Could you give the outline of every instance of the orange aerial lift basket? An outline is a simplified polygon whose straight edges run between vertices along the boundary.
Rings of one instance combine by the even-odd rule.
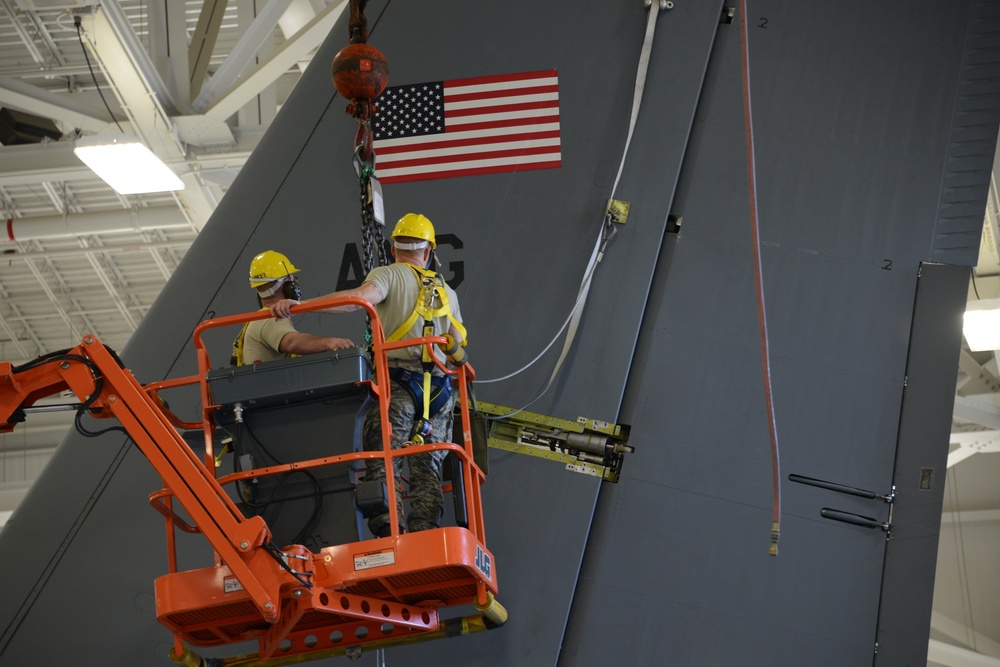
[[[494,557],[486,546],[480,488],[485,476],[474,457],[469,415],[468,383],[475,377],[469,365],[441,369],[454,378],[462,427],[460,443],[430,443],[391,449],[387,350],[409,346],[445,343],[444,337],[426,337],[386,343],[378,316],[368,301],[346,296],[295,306],[295,313],[349,304],[366,309],[371,320],[374,376],[362,381],[378,402],[383,436],[383,452],[360,451],[242,471],[216,479],[214,443],[216,405],[207,379],[211,364],[202,337],[207,330],[269,317],[267,310],[201,322],[194,332],[199,374],[142,386],[112,353],[91,336],[65,354],[19,367],[0,362],[0,432],[12,429],[23,417],[23,409],[41,397],[72,388],[93,416],[116,417],[163,479],[164,488],[150,495],[150,504],[165,517],[169,572],[155,580],[157,619],[174,633],[173,660],[192,667],[205,664],[189,647],[219,646],[257,640],[258,653],[211,660],[214,665],[277,665],[474,632],[504,624],[507,611],[496,601],[497,579]],[[244,480],[379,458],[385,463],[387,507],[396,507],[393,459],[433,450],[447,450],[461,461],[460,479],[454,480],[451,492],[463,494],[468,526],[449,526],[413,533],[402,533],[395,512],[390,512],[391,536],[319,548],[316,552],[300,544],[280,548],[271,542],[271,529],[260,516],[245,516],[226,490]],[[203,534],[216,552],[213,565],[179,572],[176,547],[177,531]],[[197,383],[201,391],[202,421],[185,423],[168,409],[158,392]],[[200,460],[177,431],[201,428],[205,435],[205,460]],[[439,617],[439,609],[472,604],[478,613],[446,620]],[[187,519],[174,510],[175,500],[186,511]]]

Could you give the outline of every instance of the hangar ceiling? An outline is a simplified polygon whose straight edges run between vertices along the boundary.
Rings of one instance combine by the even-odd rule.
[[[93,333],[114,349],[122,349],[267,128],[317,48],[345,9],[346,0],[77,0],[0,0],[0,203],[6,228],[0,236],[0,359],[17,363],[78,343],[84,333]],[[964,350],[957,378],[955,414],[939,551],[929,666],[1000,665],[1000,617],[994,605],[1000,597],[1000,582],[995,575],[1000,547],[1000,375],[995,354]],[[119,130],[140,135],[186,183],[181,192],[120,196],[77,160],[71,148],[79,137]],[[15,433],[0,436],[0,526],[10,514],[61,440],[71,421],[68,413],[36,414]],[[988,206],[979,261],[969,299],[1000,297],[1000,211],[994,185]],[[988,662],[970,662],[970,650],[982,654]]]

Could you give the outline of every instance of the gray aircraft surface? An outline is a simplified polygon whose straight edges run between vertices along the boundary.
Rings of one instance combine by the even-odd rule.
[[[560,371],[544,395],[563,343],[508,380],[476,386],[481,400],[571,419],[581,416],[630,426],[632,447],[616,485],[531,457],[493,451],[483,492],[486,533],[508,622],[474,635],[362,653],[357,664],[559,666],[627,665],[836,667],[925,665],[950,420],[969,272],[976,261],[1000,114],[999,2],[979,0],[936,2],[750,1],[745,23],[736,2],[714,1],[569,0],[488,2],[372,0],[367,7],[371,43],[385,53],[392,87],[434,85],[461,98],[463,87],[487,86],[519,94],[544,77],[548,124],[521,145],[460,158],[399,152],[387,125],[375,139],[388,224],[409,211],[425,213],[437,227],[442,272],[459,294],[473,363],[480,381],[506,376],[530,363],[558,333],[577,303],[585,303]],[[94,439],[71,433],[0,535],[0,665],[169,665],[172,636],[155,618],[153,581],[167,571],[163,525],[146,498],[163,484],[129,438],[112,431]],[[299,266],[307,298],[360,282],[359,182],[352,163],[356,125],[331,84],[329,64],[348,39],[343,18],[120,357],[144,384],[197,372],[191,336],[200,321],[255,309],[246,280],[249,261],[263,249],[281,250]],[[353,441],[353,412],[331,410],[311,421],[274,413],[257,424],[255,437],[278,450],[335,446]],[[364,325],[358,317],[301,315],[299,330],[360,338]],[[764,380],[754,252],[759,240],[770,380]],[[182,569],[212,562],[209,546],[196,535],[179,544]],[[299,527],[313,509],[308,502],[273,518],[275,525]],[[442,130],[445,143],[467,123],[508,127],[468,112]],[[212,358],[224,367],[232,335],[208,336]],[[199,650],[203,656],[227,656],[254,650],[248,644]],[[628,203],[627,217],[606,224],[608,199]],[[777,490],[781,490],[778,555],[770,555]],[[637,72],[649,56],[640,107],[632,104]],[[349,501],[333,522],[357,523]],[[173,408],[194,412],[196,403],[180,395]],[[769,394],[781,470],[771,445]],[[604,229],[608,238],[598,263],[593,252]],[[752,133],[747,132],[746,82],[752,111]]]

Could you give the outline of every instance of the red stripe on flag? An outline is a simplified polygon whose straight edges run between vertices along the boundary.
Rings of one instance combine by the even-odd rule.
[[[511,97],[519,95],[546,93],[558,93],[558,84],[551,85],[527,87],[523,88],[492,90],[478,92],[462,93],[448,93],[446,89],[446,103],[459,102],[482,99],[488,99],[504,97]]]
[[[444,81],[445,87],[454,86],[480,85],[494,83],[524,80],[529,80],[553,77],[557,77],[557,70],[552,69],[534,72],[502,75],[496,75]]]
[[[463,131],[476,131],[508,127],[531,126],[546,123],[558,122],[558,114],[551,117],[532,117],[473,122],[454,126],[449,130],[452,132]]]
[[[561,159],[556,161],[487,167],[429,172],[423,172],[416,174],[384,177],[379,179],[381,183],[386,184],[398,183],[477,175],[529,171],[561,167]]]
[[[481,151],[465,154],[453,154],[420,158],[396,160],[383,160],[379,163],[379,167],[386,170],[438,164],[508,157],[516,157],[528,155],[557,154],[560,150],[560,146],[542,146],[492,151]]]
[[[464,109],[448,110],[446,103],[445,117],[446,121],[451,118],[456,118],[470,116],[509,113],[519,111],[552,108],[558,109],[558,100],[544,100],[546,101],[526,102]]]
[[[428,142],[398,146],[391,146],[377,147],[377,155],[380,160],[388,155],[409,152],[443,149],[474,145],[483,145],[510,142],[554,138],[559,138],[560,130],[550,130],[537,132],[528,132],[506,135],[497,135],[485,137],[476,137]],[[446,135],[434,135],[438,136],[448,136]]]

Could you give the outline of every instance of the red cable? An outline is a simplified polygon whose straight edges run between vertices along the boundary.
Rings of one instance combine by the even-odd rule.
[[[769,347],[762,276],[760,241],[760,234],[758,222],[755,157],[751,107],[746,0],[741,0],[741,14],[740,18],[744,116],[747,152],[749,197],[751,223],[753,235],[754,264],[761,346],[765,397],[770,435],[772,462],[773,490],[773,520],[770,555],[777,556],[780,531],[781,498],[780,489],[780,462],[777,429],[772,396]]]

